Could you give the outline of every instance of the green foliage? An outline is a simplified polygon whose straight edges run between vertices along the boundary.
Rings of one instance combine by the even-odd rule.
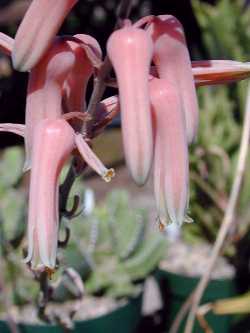
[[[90,294],[102,294],[111,296],[116,298],[132,296],[141,290],[141,283],[157,266],[165,251],[165,238],[158,233],[148,232],[147,213],[144,209],[133,209],[126,191],[111,191],[102,205],[97,206],[90,216],[81,215],[71,221],[63,220],[59,238],[64,238],[64,226],[71,228],[71,238],[67,247],[59,252],[60,268],[55,274],[52,285],[54,286],[53,301],[60,302],[79,297],[78,292],[73,281],[61,274],[65,267],[71,267],[79,273],[84,283],[86,291]],[[12,302],[19,306],[29,303],[35,303],[39,297],[39,285],[34,276],[21,261],[23,244],[22,240],[26,229],[25,215],[27,199],[27,194],[21,181],[23,161],[23,153],[21,148],[15,147],[4,150],[0,158],[0,168],[1,172],[0,185],[0,251],[2,267],[5,273],[5,278],[11,291]],[[72,193],[77,194],[82,198],[84,194],[83,182],[78,179],[73,186]],[[69,210],[73,202],[69,202]]]
[[[19,147],[11,147],[3,151],[0,158],[0,237],[0,243],[1,267],[4,271],[5,277],[5,281],[8,281],[12,291],[12,302],[19,305],[29,302],[37,297],[38,293],[38,284],[31,278],[31,274],[26,270],[24,270],[24,266],[20,259],[22,256],[22,251],[19,246],[25,233],[26,219],[25,215],[27,199],[27,194],[24,187],[21,182],[23,163],[23,149]]]
[[[0,160],[0,175],[1,173],[0,182],[0,238],[4,239],[9,241],[17,239],[23,234],[25,226],[25,214],[26,194],[20,183],[21,175],[22,177],[23,157],[23,152],[21,148],[17,147],[11,147],[13,148],[6,149],[3,153]]]
[[[71,231],[72,235],[70,243],[64,253],[64,261],[67,266],[71,266],[79,272],[83,279],[87,291],[92,294],[98,294],[102,293],[114,297],[122,297],[131,296],[139,290],[139,286],[136,282],[142,280],[156,268],[165,251],[165,239],[161,234],[148,231],[147,215],[144,210],[132,208],[130,202],[127,192],[115,190],[111,192],[107,197],[103,205],[96,207],[92,215],[83,219],[80,217],[72,223]]]
[[[240,61],[249,61],[250,47],[249,43],[250,37],[250,11],[244,6],[245,0],[219,0],[215,6],[210,5],[200,1],[201,0],[192,0],[194,10],[202,31],[202,37],[210,56],[215,59],[232,59]]]
[[[200,108],[200,122],[197,143],[192,148],[191,159],[191,215],[197,223],[185,227],[185,234],[186,239],[193,242],[202,241],[204,238],[209,241],[214,242],[221,222],[232,183],[236,163],[239,151],[239,147],[246,94],[246,82],[226,86],[204,87],[199,88],[198,92]],[[197,0],[192,0],[193,6],[201,28],[203,41],[210,59],[232,59],[240,61],[245,61],[249,59],[250,51],[250,9],[244,7],[244,1],[219,0],[214,7]],[[238,206],[236,219],[238,224],[237,235],[240,240],[249,231],[250,221],[249,211],[250,191],[250,159],[249,157]],[[235,255],[235,251],[230,243],[230,255]]]

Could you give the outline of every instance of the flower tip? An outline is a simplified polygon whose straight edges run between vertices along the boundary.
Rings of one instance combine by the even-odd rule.
[[[136,184],[136,185],[141,187],[145,185],[146,184],[149,177],[149,173],[151,169],[151,163],[150,166],[146,166],[145,170],[143,169],[142,171],[139,167],[133,170],[132,168],[128,168],[130,169],[130,173],[132,178]]]
[[[45,267],[44,270],[46,272],[49,279],[50,280],[52,280],[52,278],[55,272],[55,268]]]
[[[23,173],[24,173],[30,170],[31,168],[31,161],[26,159],[24,163],[23,169]]]
[[[161,221],[163,220],[159,218],[159,231],[161,232],[165,232],[166,228],[166,224],[165,221]]]
[[[115,170],[112,168],[109,169],[108,168],[102,177],[104,180],[104,181],[108,183],[109,182],[110,182],[115,175]]]
[[[11,55],[12,64],[14,69],[21,72],[24,72],[28,70],[28,68],[22,60],[23,60],[22,58],[15,54],[17,53],[13,51]]]
[[[193,218],[189,217],[191,216],[186,215],[184,219],[184,222],[190,224],[188,223],[193,223],[194,222]]]

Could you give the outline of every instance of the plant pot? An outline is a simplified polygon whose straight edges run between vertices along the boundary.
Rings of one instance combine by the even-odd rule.
[[[75,322],[75,327],[73,331],[74,333],[78,333],[82,332],[87,333],[111,332],[122,333],[134,333],[136,328],[140,321],[141,317],[142,301],[142,293],[135,298],[131,298],[125,305],[119,307],[113,311],[101,316],[91,319],[83,321],[79,321]],[[62,328],[58,326],[54,325],[38,325],[20,324],[19,327],[21,333],[62,333],[64,332]],[[0,333],[10,333],[7,323],[3,321],[0,321]]]
[[[162,270],[158,270],[156,273],[156,279],[159,284],[164,305],[164,313],[166,320],[166,327],[168,331],[182,305],[197,285],[199,278],[188,277],[183,275],[177,274]],[[217,300],[234,296],[237,294],[234,279],[218,279],[216,280],[211,280],[206,289],[202,299],[201,304],[212,302]],[[205,317],[209,325],[214,333],[228,333],[230,330],[232,316],[219,316],[209,312]],[[204,333],[196,319],[193,333]],[[183,333],[186,319],[182,323],[178,332]]]

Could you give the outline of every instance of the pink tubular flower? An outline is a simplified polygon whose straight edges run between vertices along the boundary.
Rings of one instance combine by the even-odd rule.
[[[196,86],[203,86],[210,85],[223,84],[238,81],[249,78],[250,74],[250,62],[244,62],[246,63],[236,61],[228,60],[209,60],[205,61],[192,61],[192,69],[193,75],[195,79]]]
[[[78,0],[33,0],[16,34],[12,58],[15,69],[22,71],[28,71],[38,63],[49,47],[51,42],[58,31],[64,19]]]
[[[110,37],[107,44],[107,51],[115,71],[118,83],[120,104],[122,121],[122,130],[124,143],[125,157],[132,176],[135,181],[138,185],[143,185],[147,180],[151,165],[153,153],[152,126],[150,111],[148,78],[153,49],[152,42],[149,36],[145,31],[129,26],[128,26],[114,32]]]
[[[188,201],[188,145],[186,134],[185,121],[182,110],[182,106],[180,96],[176,90],[176,86],[164,79],[158,79],[156,78],[150,81],[150,94],[154,124],[155,141],[154,164],[154,173],[155,195],[159,219],[162,225],[166,225],[172,222],[181,225],[185,218]]]
[[[76,156],[81,168],[80,156],[84,161],[83,165],[88,165],[107,182],[114,176],[114,170],[106,168],[91,149],[91,140],[98,135],[121,109],[122,129],[126,160],[134,180],[140,185],[146,183],[153,159],[154,163],[154,187],[159,219],[162,227],[171,222],[181,225],[185,220],[188,203],[188,143],[195,138],[198,120],[198,111],[195,86],[225,83],[243,79],[250,76],[250,64],[223,60],[201,61],[191,63],[182,27],[179,21],[171,16],[145,17],[133,25],[125,19],[123,28],[115,31],[108,40],[107,52],[115,71],[119,90],[119,96],[110,97],[98,103],[103,83],[113,82],[105,72],[110,65],[108,61],[103,63],[101,50],[96,40],[86,35],[54,37],[64,18],[77,0],[33,0],[17,32],[15,41],[0,32],[0,51],[12,56],[14,67],[22,71],[30,70],[26,109],[26,124],[0,124],[0,131],[12,132],[24,137],[26,146],[26,169],[31,168],[28,223],[28,252],[25,262],[31,262],[32,268],[55,269],[59,221],[59,187],[58,178],[63,165],[70,154]],[[85,96],[86,88],[91,75],[95,75],[94,84],[95,88],[90,102],[91,117],[86,117]],[[152,59],[155,67],[150,67]]]
[[[26,153],[26,158],[24,170],[28,170],[31,165],[32,145],[34,133],[36,129],[36,125],[43,119],[53,119],[60,118],[62,114],[62,95],[63,85],[66,79],[73,67],[75,61],[75,57],[71,50],[70,46],[64,40],[57,38],[41,61],[31,70],[28,87],[26,106],[26,133],[25,137]]]
[[[196,136],[198,124],[198,107],[194,81],[189,53],[187,48],[183,29],[181,24],[175,17],[168,15],[161,15],[163,16],[154,17],[152,21],[148,24],[147,30],[154,42],[154,53],[153,60],[156,66],[159,77],[167,79],[170,83],[176,87],[176,89],[181,96],[182,106],[185,116],[188,141],[192,142]]]
[[[34,142],[34,146],[32,152],[32,163],[30,187],[29,202],[28,231],[28,254],[25,262],[31,262],[33,268],[40,265],[53,269],[55,266],[58,235],[58,228],[59,224],[58,217],[58,188],[58,179],[62,166],[74,147],[74,132],[70,125],[64,120],[60,119],[50,120],[41,120],[36,127]]]

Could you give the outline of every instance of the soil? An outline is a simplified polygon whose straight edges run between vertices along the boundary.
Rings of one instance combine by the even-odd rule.
[[[107,297],[99,297],[85,296],[82,301],[69,301],[61,304],[59,303],[51,303],[47,306],[46,313],[51,314],[52,313],[59,316],[64,319],[62,320],[67,320],[68,314],[72,311],[77,311],[74,317],[74,321],[90,319],[104,315],[112,311],[125,304],[126,304],[126,300],[116,301],[111,298]],[[37,316],[37,310],[33,305],[28,305],[21,308],[13,307],[12,310],[12,314],[15,319],[17,323],[36,324],[44,324]]]
[[[180,239],[170,242],[167,251],[167,255],[165,260],[161,262],[160,267],[161,269],[191,277],[200,277],[204,272],[207,268],[209,259],[210,259],[212,247],[208,244],[202,243],[192,245],[186,244]],[[212,272],[211,279],[218,279],[233,278],[235,274],[235,270],[233,266],[229,264],[225,258],[219,257],[214,268]]]

